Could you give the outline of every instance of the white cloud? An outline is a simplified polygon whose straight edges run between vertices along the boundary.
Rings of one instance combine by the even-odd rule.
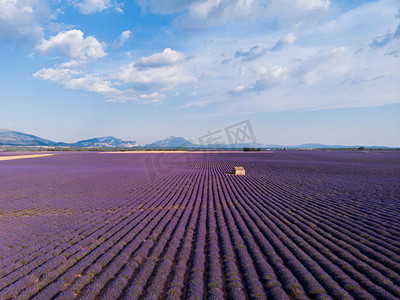
[[[400,25],[398,25],[396,29],[387,33],[384,35],[380,35],[374,38],[374,40],[370,43],[370,47],[375,49],[383,47],[390,43],[393,39],[397,39],[400,38]]]
[[[202,1],[196,1],[191,4],[183,14],[176,19],[178,25],[187,29],[196,29],[205,28],[223,25],[231,21],[240,22],[249,22],[249,19],[253,21],[260,16],[265,9],[263,1],[257,0],[204,0]]]
[[[189,7],[198,0],[139,0],[137,1],[145,11],[146,10],[148,9],[153,12],[163,14],[169,14],[183,11]]]
[[[243,62],[250,62],[259,59],[270,51],[276,52],[281,50],[285,48],[289,45],[294,43],[297,39],[293,32],[292,32],[279,39],[272,47],[260,49],[259,45],[252,46],[248,51],[241,50],[237,50],[233,56],[225,57],[221,63],[224,64],[230,63],[236,59],[240,59]],[[243,70],[243,65],[242,68]]]
[[[137,97],[129,97],[129,92],[117,89],[112,82],[105,77],[95,74],[83,74],[83,72],[78,71],[65,68],[45,68],[31,75],[36,78],[52,82],[63,86],[68,89],[97,93],[108,99],[112,99],[123,100],[119,102],[124,102],[128,100],[132,101],[133,100],[137,101]]]
[[[143,104],[158,103],[162,102],[166,97],[166,95],[158,92],[154,92],[150,94],[143,94],[139,95],[139,99],[141,99]]]
[[[194,109],[207,106],[216,114],[243,113],[298,109],[321,109],[334,107],[367,106],[399,102],[399,47],[396,39],[400,36],[398,21],[395,17],[398,5],[397,0],[380,0],[362,5],[348,11],[330,11],[330,2],[322,0],[307,0],[236,1],[212,0],[183,1],[173,0],[141,1],[148,9],[165,13],[174,12],[175,23],[195,29],[222,25],[231,22],[248,22],[243,27],[232,24],[217,30],[206,30],[184,35],[184,41],[180,32],[168,33],[166,38],[162,32],[156,46],[166,44],[171,47],[144,57],[134,57],[136,50],[130,52],[129,56],[118,56],[119,62],[114,61],[114,53],[110,54],[100,66],[93,64],[89,71],[83,68],[97,58],[105,56],[105,45],[93,37],[83,37],[83,33],[65,31],[38,44],[37,52],[62,54],[70,60],[33,74],[36,78],[51,81],[70,89],[97,93],[110,101],[119,102],[157,103],[173,97],[183,107]],[[121,33],[112,46],[118,48],[131,37],[132,33],[128,30]],[[278,21],[278,29],[270,24],[271,19]],[[173,50],[178,39],[180,51]],[[383,47],[371,47],[374,41]],[[169,10],[162,11],[161,7],[169,5]],[[228,63],[220,64],[223,57]],[[384,40],[388,33],[391,40]],[[169,39],[174,33],[176,38]],[[245,15],[251,15],[246,21]],[[99,51],[87,51],[93,48]],[[197,94],[190,94],[195,90]]]
[[[68,81],[65,82],[65,87],[69,89],[80,90],[102,94],[106,96],[111,95],[117,95],[121,93],[120,91],[112,86],[111,82],[100,76],[97,76],[93,74],[88,74],[84,76],[76,78],[72,78]]]
[[[301,81],[304,86],[308,87],[315,84],[321,79],[317,71],[313,70],[308,72],[307,72],[302,75],[301,77]]]
[[[324,49],[320,51],[316,54],[300,62],[300,64],[294,72],[293,71],[292,78],[295,80],[299,80],[300,84],[304,86],[304,87],[308,87],[320,81],[320,77],[328,78],[332,76],[342,76],[346,74],[350,69],[351,65],[343,63],[349,59],[346,55],[349,49],[345,47],[339,47],[332,49]]]
[[[183,54],[170,48],[166,48],[160,53],[156,53],[147,57],[144,57],[135,62],[135,67],[140,68],[155,68],[175,65],[183,61],[185,58]]]
[[[272,20],[276,17],[282,18],[286,22],[292,20],[292,25],[305,17],[309,18],[316,17],[324,11],[328,10],[330,6],[330,0],[274,0],[270,1],[256,0],[194,0],[190,1],[180,0],[162,0],[158,1],[154,0],[140,0],[139,3],[145,11],[148,9],[154,13],[167,14],[176,14],[175,20],[177,25],[185,29],[202,29],[224,25],[230,22],[253,23],[259,19],[268,19]]]
[[[82,31],[74,29],[74,30],[65,31],[61,32],[47,40],[43,39],[36,47],[36,50],[44,54],[55,53],[59,53],[74,60],[70,62],[71,66],[77,64],[84,63],[90,60],[97,59],[105,56],[108,54],[104,51],[105,47],[105,44],[98,41],[95,37],[91,36],[84,38]]]
[[[14,0],[0,0],[0,40],[11,41],[29,40],[34,41],[40,39],[43,34],[43,29],[41,23],[54,17],[47,6],[46,1],[40,0],[22,0],[18,1]]]
[[[266,49],[264,48],[263,50],[259,50],[258,51],[259,47],[258,45],[254,46],[249,50],[247,51],[241,51],[243,50],[236,51],[235,56],[235,58],[240,58],[245,61],[251,61],[256,59],[260,57],[266,53]]]
[[[39,71],[33,74],[33,77],[38,78],[56,83],[61,83],[69,81],[72,77],[81,74],[81,72],[74,70],[63,68],[56,69],[50,68],[44,68]]]
[[[118,49],[122,47],[132,36],[132,32],[129,30],[125,30],[127,31],[123,31],[119,37],[115,40],[113,44],[113,48],[117,50]]]
[[[258,64],[254,66],[253,71],[258,75],[258,79],[253,83],[249,86],[247,86],[240,84],[234,87],[230,92],[230,94],[235,95],[240,95],[246,93],[259,93],[264,91],[275,86],[288,79],[289,75],[289,68],[279,65],[267,66],[263,66]]]
[[[100,12],[112,6],[110,0],[82,0],[80,1],[72,1],[72,5],[77,8],[78,8],[79,12],[83,14],[90,14]]]
[[[289,0],[289,3],[293,4],[296,8],[308,10],[319,9],[325,9],[329,8],[330,4],[330,0]]]
[[[130,83],[137,89],[149,89],[153,87],[157,87],[163,89],[172,89],[179,85],[195,81],[195,78],[189,74],[183,66],[169,66],[157,68],[146,69],[144,70],[135,68],[133,63],[123,67],[122,67],[118,75],[119,79],[120,79],[126,83]]]
[[[96,93],[101,95],[110,101],[117,102],[123,102],[134,101],[146,104],[151,103],[158,103],[162,101],[167,97],[164,92],[169,91],[180,85],[191,82],[195,82],[196,78],[188,72],[184,64],[186,60],[183,54],[172,49],[166,48],[163,52],[140,58],[129,64],[122,65],[117,72],[111,72],[106,75],[102,75],[87,71],[83,69],[79,71],[75,67],[83,67],[78,61],[72,60],[68,62],[61,64],[54,68],[45,68],[33,74],[33,77],[55,83],[72,90],[77,90]],[[55,40],[49,39],[50,45],[44,44],[42,50],[46,52],[55,49],[64,49],[65,55],[71,57],[77,57],[78,60],[87,59],[88,54],[84,51],[78,51],[78,53],[71,52],[69,47],[64,47],[65,44],[70,45],[71,43],[64,43],[66,38],[62,37]]]
[[[179,14],[176,20],[178,25],[187,29],[194,29],[205,28],[223,25],[231,21],[249,22],[254,16],[260,16],[266,5],[265,1],[259,0],[158,0],[140,0],[138,1],[144,10],[148,9],[154,13],[167,14]]]
[[[195,77],[189,73],[183,63],[185,59],[183,54],[167,47],[163,52],[154,54],[150,56],[141,58],[135,62],[129,64],[121,67],[117,77],[124,82],[132,84],[137,89],[149,89],[156,87],[163,89],[171,89],[179,85],[196,81]]]
[[[286,35],[275,44],[271,49],[271,51],[278,51],[282,49],[288,45],[289,45],[295,42],[296,41],[296,37],[293,32]]]
[[[289,68],[278,65],[274,65],[272,66],[267,67],[261,66],[257,71],[258,73],[270,79],[277,80],[285,80],[287,79],[288,69]]]

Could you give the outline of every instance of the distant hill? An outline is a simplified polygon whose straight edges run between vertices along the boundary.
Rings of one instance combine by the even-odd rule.
[[[135,140],[121,139],[112,136],[108,136],[106,137],[101,137],[90,139],[79,141],[73,144],[69,144],[73,147],[86,148],[131,148],[136,147],[139,145],[138,144]]]
[[[165,139],[154,142],[150,144],[145,145],[146,148],[190,148],[194,145],[189,141],[182,137],[168,136],[170,137],[165,138]]]
[[[120,139],[112,136],[101,137],[79,141],[75,143],[70,143],[56,142],[46,139],[41,138],[36,136],[6,129],[2,129],[0,132],[0,146],[23,146],[27,147],[32,146],[63,147],[80,148],[131,148],[139,146],[135,140]]]
[[[57,142],[20,132],[7,129],[0,129],[0,146],[31,147],[44,147],[79,148],[125,148],[125,149],[142,147],[133,139],[122,139],[111,136],[88,139],[79,141],[75,143],[69,143]],[[242,149],[246,147],[251,148],[274,149],[337,149],[358,148],[363,145],[352,146],[340,145],[330,145],[311,143],[289,146],[285,146],[274,144],[246,143],[239,143],[234,145],[226,144],[214,144],[204,145],[196,144],[182,137],[170,136],[166,138],[143,146],[143,148],[166,149],[178,149],[182,148],[193,149],[199,149],[203,148],[210,149]],[[363,146],[368,149],[392,149],[396,147],[376,146]]]
[[[56,143],[50,140],[41,138],[33,135],[27,134],[21,132],[4,129],[3,129],[1,130],[0,131],[0,145],[19,146],[54,146],[58,143]]]

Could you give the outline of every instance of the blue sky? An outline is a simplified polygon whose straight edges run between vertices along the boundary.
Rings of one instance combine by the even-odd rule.
[[[258,143],[291,145],[312,142],[331,144],[400,146],[400,2],[396,0],[366,1],[304,0],[143,0],[129,1],[115,0],[0,0],[0,128],[8,128],[34,134],[57,141],[71,142],[92,137],[110,135],[137,140],[141,145],[173,135],[194,140],[208,132],[218,130],[247,119],[251,121]]]

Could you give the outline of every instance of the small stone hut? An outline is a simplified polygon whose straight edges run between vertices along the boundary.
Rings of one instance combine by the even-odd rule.
[[[245,175],[245,169],[242,167],[234,167],[233,170],[233,174],[236,175]]]

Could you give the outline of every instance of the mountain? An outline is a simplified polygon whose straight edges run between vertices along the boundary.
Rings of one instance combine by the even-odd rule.
[[[53,141],[41,138],[33,135],[27,134],[21,132],[4,129],[0,131],[0,145],[21,146],[54,146],[58,143],[53,142]]]
[[[112,136],[109,136],[105,137],[101,137],[95,138],[79,141],[73,144],[69,145],[73,147],[84,148],[130,148],[137,147],[138,143],[134,140],[124,139],[120,139]]]
[[[181,137],[170,136],[166,138],[165,139],[154,142],[150,144],[145,145],[146,148],[187,148],[193,146],[193,144],[189,141]]]
[[[75,143],[70,143],[56,142],[38,137],[33,135],[27,134],[20,132],[4,129],[0,131],[0,146],[23,146],[27,147],[32,146],[63,147],[72,148],[131,148],[139,146],[135,140],[121,139],[111,136],[105,137],[101,137],[79,141]]]
[[[139,147],[138,143],[132,139],[122,139],[111,136],[104,137],[100,137],[79,141],[75,143],[70,143],[56,142],[46,139],[41,138],[36,136],[20,132],[6,129],[0,129],[0,146],[47,147],[72,148],[132,148]],[[273,149],[331,149],[338,148],[342,149],[351,148],[358,148],[361,146],[329,145],[312,143],[290,146],[285,146],[273,144],[247,143],[239,143],[234,145],[226,144],[213,144],[207,145],[195,144],[188,140],[182,137],[169,136],[169,137],[144,146],[145,148],[176,149],[182,148],[199,149],[203,148],[210,149],[242,149],[246,147],[252,148]],[[390,149],[396,147],[376,146],[364,146],[368,149]]]

